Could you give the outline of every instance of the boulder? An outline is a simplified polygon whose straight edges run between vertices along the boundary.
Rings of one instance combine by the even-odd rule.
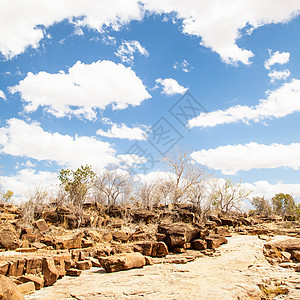
[[[86,260],[82,261],[78,261],[76,264],[76,268],[80,270],[87,270],[91,268],[92,268],[92,262],[89,260]]]
[[[6,275],[9,268],[9,264],[10,266],[9,262],[5,261],[0,261],[0,275]]]
[[[17,285],[17,288],[22,295],[25,295],[30,294],[35,292],[35,286],[34,282],[30,282],[32,281],[25,283]]]
[[[169,254],[167,245],[163,242],[159,241],[146,241],[142,242],[139,242],[135,244],[134,249],[136,252],[140,252],[142,254],[146,256],[159,257],[163,257]]]
[[[67,238],[60,240],[56,241],[55,246],[56,244],[56,249],[76,249],[81,248],[81,238],[77,236],[73,237]]]
[[[43,243],[39,242],[34,242],[33,244],[32,242],[32,247],[36,248],[37,249],[46,249],[47,247],[48,246]]]
[[[111,232],[113,239],[114,240],[120,242],[127,242],[129,238],[129,235],[126,233],[122,231],[113,231]]]
[[[0,233],[0,248],[4,248],[7,250],[13,250],[19,247],[20,246],[20,242],[17,233],[13,227],[14,226],[1,226]]]
[[[9,278],[4,276],[5,275],[0,275],[0,299],[5,300],[24,300],[24,298],[17,288],[17,287]]]
[[[66,271],[66,275],[69,276],[80,276],[82,272],[81,270],[77,269],[69,269]]]
[[[214,249],[218,248],[221,244],[225,244],[227,243],[227,239],[223,236],[214,234],[211,234],[206,238],[207,246],[208,249]]]
[[[26,258],[26,262],[25,266],[26,270],[26,274],[31,274],[36,275],[42,272],[43,259],[36,257],[32,257],[30,258]]]
[[[296,250],[292,252],[292,255],[295,260],[300,262],[300,250]]]
[[[34,225],[37,229],[38,227],[38,229],[40,232],[44,232],[48,230],[49,227],[48,226],[45,220],[44,219],[40,219],[38,220],[34,223]]]
[[[284,240],[275,242],[270,245],[277,248],[281,250],[282,251],[288,251],[286,252],[296,251],[300,250],[300,238],[291,238]]]
[[[59,217],[57,212],[53,211],[46,211],[42,213],[42,216],[45,221],[52,223],[57,223],[59,221]]]
[[[216,226],[221,226],[222,224],[222,223],[221,219],[217,216],[213,215],[209,215],[208,218],[209,220],[214,222],[218,225]]]
[[[54,260],[51,258],[43,258],[42,267],[42,271],[44,278],[44,285],[47,286],[53,285],[57,280],[59,276],[59,273],[56,267],[55,266]]]
[[[144,210],[138,209],[139,210],[134,210],[131,215],[132,215],[133,222],[138,223],[142,221],[143,222],[146,224],[148,224],[153,221],[157,219],[157,214],[153,212],[148,210]]]
[[[207,242],[203,240],[199,239],[195,239],[192,243],[192,248],[196,250],[203,250],[207,249]]]
[[[222,224],[222,226],[231,226],[236,227],[234,226],[238,225],[238,223],[235,219],[227,217],[220,217]]]
[[[18,280],[23,283],[32,282],[34,283],[35,289],[36,290],[37,290],[41,289],[44,285],[44,279],[38,276],[27,274],[29,275],[24,275],[20,277],[18,277]]]
[[[59,278],[61,278],[66,275],[65,266],[65,255],[63,254],[59,254],[61,255],[57,255],[53,257],[54,263],[57,270],[58,270]]]
[[[101,265],[105,270],[107,273],[113,272],[132,269],[133,268],[140,268],[144,266],[145,266],[146,262],[144,256],[139,253],[135,252],[133,253],[129,253],[117,254],[112,256],[106,257],[101,257],[100,256],[99,261]]]

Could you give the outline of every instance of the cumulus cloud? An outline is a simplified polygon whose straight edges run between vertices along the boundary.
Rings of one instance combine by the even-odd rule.
[[[113,109],[125,109],[130,105],[135,106],[140,105],[142,101],[151,97],[140,79],[130,67],[126,68],[124,65],[105,60],[86,64],[79,61],[74,64],[67,72],[61,71],[55,74],[51,74],[46,72],[40,72],[36,74],[29,72],[26,77],[15,86],[10,88],[11,93],[19,92],[25,105],[25,111],[30,113],[36,111],[39,107],[43,107],[47,112],[57,117],[61,117],[73,115],[82,117],[91,120],[96,118],[96,113],[95,108],[104,109],[109,105],[113,105]]]
[[[141,54],[143,56],[148,57],[149,55],[148,51],[139,43],[140,42],[135,40],[133,41],[123,41],[115,53],[116,56],[120,58],[123,63],[125,63],[132,64],[134,59],[134,54],[137,53]]]
[[[260,100],[258,105],[254,106],[243,106],[239,105],[231,107],[226,110],[219,110],[206,113],[202,113],[189,121],[189,127],[213,127],[222,124],[228,124],[238,122],[248,123],[251,121],[258,122],[266,119],[281,118],[293,113],[300,111],[300,103],[299,99],[300,95],[300,80],[294,79],[291,82],[285,83],[276,90],[267,92],[268,95],[266,99]]]
[[[54,162],[63,167],[68,167],[77,168],[83,165],[88,164],[100,169],[104,168],[107,164],[117,162],[115,155],[115,151],[109,143],[101,141],[93,137],[81,136],[74,137],[67,135],[63,135],[57,132],[53,133],[45,131],[38,123],[27,123],[19,119],[9,119],[6,127],[0,127],[0,153],[6,154],[14,156],[35,159],[39,161],[49,161]]]
[[[6,100],[6,96],[4,92],[1,90],[0,91],[0,98],[4,99],[5,100]]]
[[[181,71],[188,73],[186,72],[190,72],[193,67],[190,66],[190,63],[187,62],[187,60],[183,60],[181,63],[177,62],[176,61],[173,65],[173,69],[178,70],[178,69],[183,70]]]
[[[222,60],[226,63],[239,63],[250,64],[250,59],[254,54],[249,50],[239,47],[236,42],[242,35],[242,29],[247,28],[246,34],[251,34],[253,30],[264,25],[288,22],[299,14],[300,4],[298,0],[289,0],[285,1],[277,0],[246,0],[242,1],[236,0],[221,0],[199,1],[190,0],[186,1],[176,0],[166,0],[162,1],[152,0],[147,0],[145,3],[146,8],[156,13],[169,13],[173,12],[177,13],[177,18],[183,19],[183,24],[182,29],[184,33],[197,36],[202,38],[201,44],[206,47],[219,54]]]
[[[230,175],[236,174],[238,171],[243,170],[248,171],[254,169],[287,167],[296,170],[298,170],[300,166],[300,143],[293,143],[288,145],[278,144],[276,143],[269,145],[260,144],[253,142],[243,145],[232,145],[220,146],[214,149],[196,151],[191,154],[192,158],[199,163],[213,169],[222,171],[223,174]]]
[[[172,96],[178,94],[184,94],[187,90],[187,88],[185,88],[178,83],[175,79],[169,78],[164,79],[160,78],[158,78],[157,80],[156,78],[156,83],[160,84],[162,88],[162,94],[164,94],[168,96]],[[158,87],[157,85],[156,87]]]
[[[147,159],[144,157],[139,156],[135,154],[126,154],[122,155],[118,155],[118,157],[120,160],[121,165],[125,166],[123,167],[131,168],[136,166],[137,165],[142,164],[147,162]]]
[[[0,4],[0,26],[1,30],[0,43],[0,52],[8,58],[10,58],[23,52],[30,46],[37,49],[39,43],[46,35],[45,28],[62,21],[66,19],[77,27],[82,26],[102,32],[104,27],[110,27],[114,30],[118,30],[122,26],[133,20],[141,20],[143,16],[139,1],[135,0],[129,0],[125,1],[121,0],[102,1],[94,0],[80,0],[76,1],[70,0],[63,0],[59,1],[45,0],[42,1],[32,0],[23,1],[19,0],[3,0]]]
[[[264,64],[265,68],[269,70],[274,64],[278,64],[282,65],[288,62],[289,62],[290,57],[290,53],[288,52],[281,52],[277,51],[273,53],[271,52],[273,51],[269,51],[270,54],[270,58],[267,60],[266,60]]]
[[[59,183],[58,181],[57,172],[37,171],[30,168],[24,168],[26,169],[19,170],[16,175],[12,176],[0,176],[1,182],[5,190],[12,190],[17,198],[25,199],[27,195],[28,197],[29,192],[33,191],[37,187],[43,187],[50,191],[55,189]]]
[[[107,137],[112,138],[126,139],[133,140],[146,140],[147,136],[146,132],[141,128],[139,127],[135,127],[131,128],[126,125],[127,124],[121,123],[123,124],[118,124],[112,123],[111,127],[107,132],[101,129],[100,129],[95,133],[98,135]]]
[[[285,69],[287,70],[279,71],[275,70],[268,73],[268,75],[271,79],[271,82],[275,82],[275,80],[286,80],[290,75],[291,74],[289,70]]]

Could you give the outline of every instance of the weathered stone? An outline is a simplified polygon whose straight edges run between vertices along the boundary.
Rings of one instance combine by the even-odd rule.
[[[291,254],[291,253],[284,251],[283,252],[282,250],[281,255],[282,262],[286,262],[290,261],[292,255]]]
[[[9,276],[15,276],[16,278],[17,274],[18,262],[17,260],[13,260],[15,261],[10,261],[9,263],[9,267],[8,271],[6,275]]]
[[[0,247],[4,248],[7,250],[13,250],[19,247],[20,243],[18,236],[16,232],[12,226],[5,226],[0,229]]]
[[[45,220],[44,219],[40,219],[38,220],[34,223],[35,227],[37,227],[38,228],[40,232],[44,232],[48,230],[49,227],[48,226]]]
[[[91,268],[92,266],[92,262],[89,260],[86,260],[82,261],[78,261],[76,264],[76,268],[80,270],[87,270]]]
[[[57,270],[58,270],[59,278],[61,278],[66,275],[65,266],[65,258],[63,254],[61,255],[57,255],[53,257],[54,263]]]
[[[2,261],[0,263],[0,275],[6,275],[8,271],[10,263],[9,265],[9,262],[3,261]]]
[[[120,242],[127,242],[129,238],[129,235],[126,233],[122,231],[112,231],[112,234],[111,232],[113,239],[114,240]]]
[[[112,241],[113,237],[111,233],[110,232],[106,232],[102,234],[102,240],[103,242],[107,242],[110,243]]]
[[[235,227],[238,223],[235,219],[226,217],[220,217],[221,221],[223,226],[231,226]]]
[[[18,278],[18,280],[22,282],[22,283],[33,282],[35,287],[35,290],[37,290],[41,289],[44,285],[44,279],[38,276],[27,274],[29,275],[24,275]]]
[[[66,271],[66,275],[69,276],[80,276],[82,272],[81,270],[77,269],[69,269]]]
[[[101,265],[98,260],[94,258],[90,258],[91,264],[92,262],[92,267],[101,267]]]
[[[59,273],[56,267],[55,268],[54,260],[51,258],[44,258],[42,264],[42,271],[44,278],[44,285],[47,286],[53,285],[57,280],[59,276]]]
[[[17,285],[17,288],[21,294],[25,295],[30,294],[35,292],[35,286],[33,282],[28,282],[26,283],[22,283],[24,284]]]
[[[271,244],[272,246],[277,248],[281,250],[281,251],[285,251],[289,252],[291,251],[300,250],[300,238],[291,238],[284,240],[275,242]]]
[[[16,252],[20,252],[27,253],[35,252],[38,250],[35,248],[19,248],[15,249]]]
[[[99,261],[101,265],[105,270],[107,272],[113,272],[131,269],[134,268],[140,268],[144,266],[146,262],[144,257],[142,254],[134,252],[135,253],[130,253],[118,254],[108,257],[101,257],[100,256]]]
[[[62,240],[57,241],[56,244],[56,249],[76,249],[81,248],[81,238],[76,236],[76,237],[67,238]]]
[[[196,250],[205,250],[207,247],[207,242],[203,240],[199,239],[197,239],[193,241],[192,244],[192,248]]]
[[[35,234],[30,233],[32,234],[27,233],[29,234],[24,234],[21,236],[21,240],[24,241],[29,241],[30,243],[34,243],[37,239],[37,235]]]
[[[43,236],[40,241],[42,243],[48,246],[55,246],[55,243],[53,239],[50,235],[43,235]]]
[[[300,262],[300,250],[294,250],[293,252],[292,250],[292,255],[295,260]]]
[[[209,215],[208,217],[210,221],[212,221],[216,223],[218,225],[216,226],[221,226],[222,224],[222,222],[220,218],[214,215]]]
[[[81,244],[82,248],[94,247],[92,246],[94,246],[94,242],[90,240],[84,239],[82,239],[82,243]]]
[[[46,249],[47,247],[48,246],[43,243],[39,242],[36,242],[32,244],[32,248],[33,247],[37,249]]]
[[[143,210],[140,209],[132,211],[132,218],[135,223],[139,223],[141,221],[145,223],[146,224],[148,224],[153,221],[157,219],[157,214],[148,210]]]
[[[17,288],[17,286],[7,277],[3,275],[0,275],[0,299],[7,300],[24,300],[24,298]]]
[[[74,266],[75,266],[75,264],[73,260],[69,259],[70,260],[66,260],[64,261],[65,265],[65,269],[66,271],[70,269]]]
[[[41,258],[37,258],[31,257],[33,258],[26,258],[26,274],[31,274],[36,275],[42,272],[42,268],[43,262]]]
[[[56,212],[52,211],[46,211],[42,213],[42,216],[45,221],[53,223],[57,223],[59,220],[58,214]]]
[[[154,254],[151,256],[162,257],[163,257],[169,254],[168,248],[166,244],[165,243],[160,241],[161,242],[157,242],[159,243],[155,245],[158,245],[158,248],[156,254],[155,253],[151,253]]]
[[[208,249],[214,249],[218,248],[221,244],[223,244],[227,243],[227,239],[223,236],[213,234],[211,235],[210,235],[206,238],[207,246]]]

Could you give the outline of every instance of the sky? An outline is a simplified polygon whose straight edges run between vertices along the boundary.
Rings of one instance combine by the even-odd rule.
[[[110,0],[1,0],[0,5],[0,176],[2,190],[11,189],[17,197],[23,197],[36,186],[54,187],[58,182],[57,175],[61,168],[75,169],[89,163],[98,173],[110,164],[116,164],[132,174],[156,174],[163,171],[160,160],[177,146],[190,148],[192,160],[204,166],[217,178],[230,178],[236,182],[243,182],[255,195],[271,197],[276,193],[289,193],[300,199],[300,137],[299,133],[300,99],[300,0],[185,0]]]

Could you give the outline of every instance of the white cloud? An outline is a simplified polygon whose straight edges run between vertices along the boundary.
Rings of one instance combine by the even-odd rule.
[[[61,1],[45,0],[41,1],[37,0],[29,0],[25,1],[19,0],[2,0],[0,3],[0,26],[1,30],[0,41],[0,51],[5,57],[10,58],[23,52],[29,47],[37,48],[41,39],[45,37],[46,33],[43,27],[48,27],[66,19],[77,26],[83,26],[103,32],[103,27],[110,26],[115,30],[119,30],[120,26],[127,24],[133,20],[142,20],[143,13],[137,0],[129,0],[125,1],[121,0],[102,1],[94,0],[59,0]]]
[[[172,96],[178,94],[184,94],[187,90],[188,89],[178,84],[178,83],[175,79],[169,78],[164,79],[160,78],[157,78],[155,82],[162,85],[162,94],[164,94],[168,96]]]
[[[20,197],[24,199],[27,195],[37,187],[43,187],[50,191],[55,189],[57,187],[58,181],[57,173],[53,172],[41,171],[36,171],[30,168],[24,168],[26,169],[19,170],[16,175],[12,176],[0,176],[1,183],[5,190],[10,190],[14,192],[14,196]]]
[[[4,92],[1,90],[0,91],[0,98],[4,99],[5,100],[6,100],[6,96]]]
[[[67,73],[61,71],[55,74],[51,74],[46,72],[39,72],[38,74],[28,73],[24,80],[20,81],[18,85],[14,86],[9,90],[13,93],[19,92],[25,104],[25,112],[31,112],[36,111],[40,106],[45,108],[47,112],[59,117],[74,115],[86,118],[90,120],[97,118],[95,108],[104,109],[109,105],[113,105],[113,109],[125,109],[129,105],[136,106],[146,99],[151,97],[140,79],[130,67],[126,68],[124,65],[105,60],[86,64],[79,61],[72,66]]]
[[[83,30],[79,27],[75,28],[75,29],[73,33],[75,35],[80,36],[84,35],[84,34]]]
[[[149,55],[148,51],[139,43],[140,42],[135,40],[133,41],[123,41],[122,43],[117,50],[117,51],[115,54],[116,56],[120,58],[123,63],[125,63],[132,64],[134,59],[134,54],[137,53],[137,52],[146,57],[150,56]]]
[[[132,127],[134,128],[127,127],[127,125],[123,123],[119,125],[120,124],[116,124],[112,123],[111,122],[112,126],[106,133],[104,130],[100,129],[95,133],[98,135],[103,136],[111,138],[116,138],[134,140],[146,140],[147,136],[146,132],[142,129],[139,127]]]
[[[279,71],[275,70],[268,73],[268,75],[271,79],[271,82],[275,82],[275,80],[286,80],[290,75],[291,74],[289,70],[285,69],[287,70]]]
[[[238,122],[243,122],[248,124],[251,121],[258,122],[266,119],[281,118],[293,113],[300,111],[300,103],[299,99],[300,95],[300,80],[292,79],[291,82],[285,83],[276,90],[267,92],[267,99],[260,100],[258,105],[254,106],[243,106],[239,105],[231,107],[226,110],[219,110],[206,113],[202,113],[197,117],[189,121],[189,127],[213,127],[222,124],[228,124]]]
[[[190,66],[190,63],[187,62],[187,60],[183,60],[181,63],[177,62],[176,61],[173,65],[173,67],[175,70],[180,69],[185,72],[190,72],[193,67]]]
[[[123,166],[127,167],[131,167],[130,168],[140,164],[146,163],[147,161],[148,160],[144,157],[141,157],[135,154],[126,154],[122,155],[118,155],[119,160],[120,158],[120,163],[122,164],[126,164]]]
[[[253,196],[257,196],[261,197],[265,196],[265,198],[270,199],[276,194],[278,193],[291,194],[294,198],[298,197],[299,199],[300,195],[300,184],[290,184],[279,182],[275,183],[277,184],[272,184],[267,181],[257,181],[253,183],[252,184],[248,183],[245,184],[246,187],[253,191],[251,195]]]
[[[7,121],[8,126],[0,128],[0,153],[21,157],[35,159],[39,161],[48,160],[56,163],[64,167],[78,168],[82,165],[88,164],[100,169],[104,168],[107,164],[117,162],[115,155],[115,151],[109,143],[98,140],[96,138],[84,136],[77,136],[74,138],[68,135],[63,135],[57,132],[53,133],[47,132],[36,123],[29,124],[19,119],[11,119]]]
[[[271,49],[269,52],[270,54],[270,58],[267,60],[266,60],[264,64],[265,68],[269,70],[274,64],[278,64],[282,65],[288,62],[289,62],[290,57],[290,53],[288,52],[281,52],[277,51],[272,54],[272,53]]]
[[[192,158],[199,163],[213,169],[222,171],[223,174],[230,175],[236,174],[238,171],[243,170],[248,171],[253,169],[272,168],[286,167],[291,169],[298,170],[300,166],[300,143],[293,143],[288,145],[276,144],[276,143],[269,145],[260,144],[253,142],[243,145],[232,145],[220,146],[214,149],[196,151],[191,154]]]
[[[185,33],[203,38],[201,44],[206,47],[219,54],[222,60],[227,63],[236,63],[241,62],[245,64],[250,64],[249,60],[254,54],[249,50],[239,47],[236,42],[242,35],[241,29],[250,27],[245,34],[251,34],[254,29],[264,25],[288,22],[299,14],[300,4],[299,0],[289,0],[285,1],[279,0],[242,0],[219,0],[201,1],[189,0],[185,1],[179,0],[164,0],[160,1],[154,0],[144,0],[146,7],[156,13],[164,13],[177,12],[177,17],[183,20],[182,30]]]

